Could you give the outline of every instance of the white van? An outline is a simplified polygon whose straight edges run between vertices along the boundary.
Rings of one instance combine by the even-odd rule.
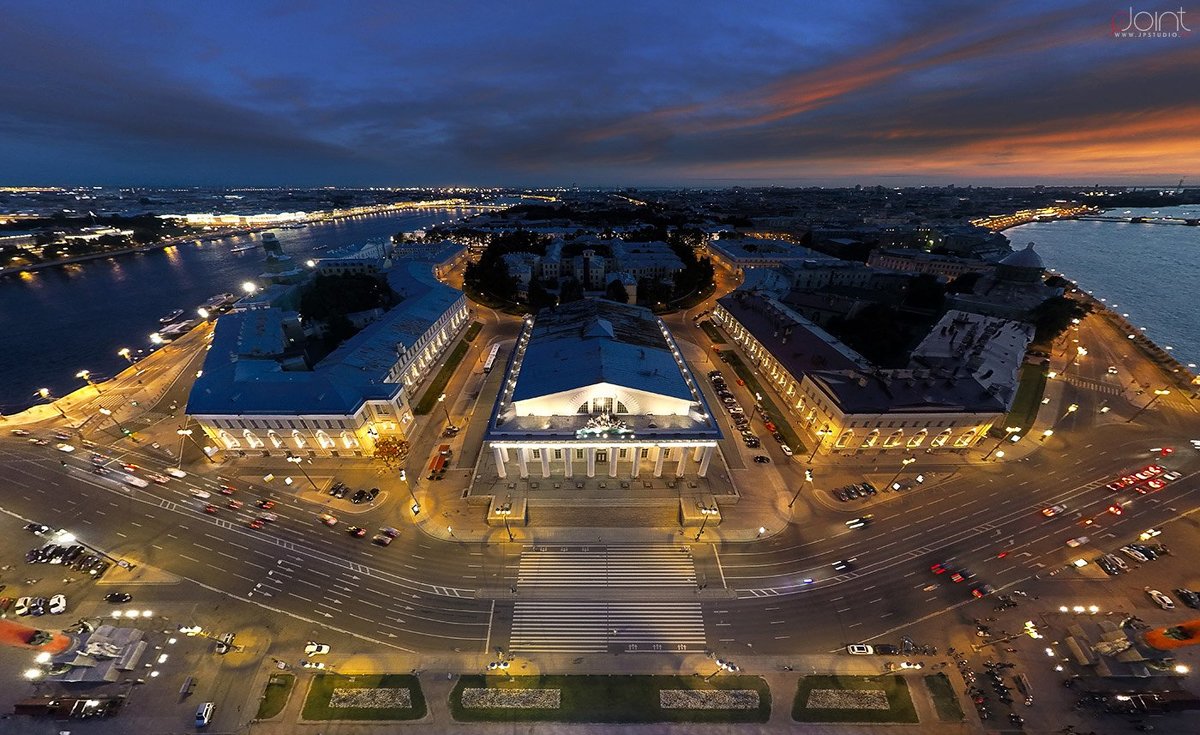
[[[195,726],[199,728],[208,726],[212,719],[215,707],[214,702],[206,702],[198,706],[195,717]]]

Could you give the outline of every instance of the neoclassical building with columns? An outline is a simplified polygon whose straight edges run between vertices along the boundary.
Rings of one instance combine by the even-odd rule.
[[[527,317],[507,364],[504,380],[490,419],[486,440],[500,478],[591,478],[704,477],[711,468],[721,431],[667,326],[646,308],[598,300],[586,300],[541,310],[536,317]]]

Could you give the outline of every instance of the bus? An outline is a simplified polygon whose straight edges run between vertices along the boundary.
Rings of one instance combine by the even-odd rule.
[[[484,374],[489,374],[495,364],[498,354],[500,346],[499,344],[495,344],[491,348],[487,358],[484,364],[483,371]]]

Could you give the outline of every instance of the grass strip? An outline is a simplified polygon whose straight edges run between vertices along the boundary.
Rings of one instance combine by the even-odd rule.
[[[353,676],[337,674],[323,674],[315,677],[310,685],[302,713],[303,720],[416,720],[425,717],[427,709],[419,681],[415,676],[394,674]],[[374,708],[342,707],[330,707],[329,702],[334,690],[352,688],[376,689],[381,688],[408,688],[412,707]]]
[[[916,723],[918,719],[906,682],[902,676],[852,676],[819,675],[800,677],[792,710],[792,720],[801,722],[881,723],[885,722]],[[886,693],[890,709],[811,709],[806,706],[810,692],[815,689],[881,690]]]
[[[959,700],[949,679],[943,672],[933,675],[926,675],[924,679],[935,705],[940,720],[947,722],[959,722],[963,720],[964,716]]]
[[[451,715],[458,721],[485,722],[649,723],[656,722],[688,722],[729,723],[766,722],[770,715],[770,690],[763,678],[751,676],[719,676],[705,682],[701,676],[601,675],[578,675],[514,676],[511,680],[503,676],[470,675],[461,677],[450,696]],[[660,691],[671,689],[715,690],[728,689],[753,689],[759,693],[759,706],[755,709],[701,710],[661,708],[659,700]],[[480,687],[506,689],[559,689],[561,706],[556,709],[485,708],[465,708],[461,703],[463,689]]]
[[[478,322],[472,322],[464,334],[463,340],[469,343],[474,341],[480,332],[483,325]]]
[[[468,343],[464,340],[458,342],[449,355],[414,409],[414,413],[421,415],[429,414],[437,402],[438,397],[442,394],[450,379],[468,350]]]
[[[727,341],[712,323],[708,320],[702,320],[698,325],[709,337],[712,342],[719,344],[726,344]]]
[[[771,417],[772,422],[784,437],[786,442],[797,455],[807,452],[806,446],[785,418],[788,414],[778,408],[771,399],[772,393],[764,389],[752,370],[743,362],[738,354],[732,350],[726,350],[719,353],[746,384],[750,391],[763,396],[762,403],[764,409]]]
[[[1032,429],[1042,400],[1047,380],[1046,368],[1040,365],[1026,363],[1022,367],[1018,386],[1011,409],[1003,426],[1022,427],[1025,434]]]
[[[295,676],[289,672],[271,675],[266,687],[255,719],[263,720],[270,719],[280,714],[287,702],[295,682]]]

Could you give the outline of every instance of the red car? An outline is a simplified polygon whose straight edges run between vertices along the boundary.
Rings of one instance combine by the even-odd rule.
[[[224,495],[232,495],[236,490],[234,487],[227,485],[219,485],[219,492]]]
[[[1110,514],[1119,515],[1123,514],[1123,507],[1119,504],[1113,504],[1108,507],[1107,510]]]
[[[138,470],[138,466],[133,464],[127,463],[123,463],[122,465],[124,469],[128,472],[134,472]]]
[[[243,502],[235,499],[230,499],[227,504],[228,507],[232,509],[239,509],[243,507]]]
[[[364,528],[356,526],[350,526],[347,530],[350,535],[356,538],[361,538],[365,536],[368,531]]]
[[[943,563],[938,562],[931,565],[931,571],[935,574],[945,574],[948,570],[947,566]]]
[[[250,528],[255,529],[261,529],[265,526],[265,522],[261,519],[254,519],[248,523]]]
[[[216,514],[218,510],[217,506],[212,504],[208,504],[205,508],[205,512],[211,514]]]
[[[256,505],[262,509],[268,510],[275,507],[276,503],[271,500],[262,499],[262,500],[257,501]]]

